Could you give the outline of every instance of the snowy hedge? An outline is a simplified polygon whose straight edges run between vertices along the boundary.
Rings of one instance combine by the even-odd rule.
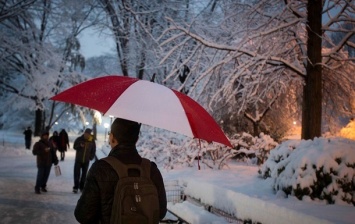
[[[145,137],[139,140],[137,147],[141,155],[161,165],[167,169],[175,169],[176,167],[183,166],[191,167],[195,166],[198,158],[201,160],[199,162],[204,164],[208,167],[214,169],[220,169],[227,164],[228,158],[232,157],[234,153],[232,149],[225,147],[221,144],[213,143],[209,143],[205,141],[191,138],[175,133],[163,130],[153,130],[147,128],[146,132],[142,135]]]
[[[265,135],[264,133],[260,133],[259,137],[255,137],[247,133],[243,132],[235,135],[230,140],[235,149],[237,150],[235,158],[240,161],[247,162],[251,161],[253,164],[257,164],[259,165],[263,163],[267,158],[270,152],[270,150],[275,148],[279,144],[273,140],[269,135]]]
[[[235,134],[230,140],[233,148],[228,147],[218,143],[209,143],[203,140],[194,139],[175,133],[163,130],[144,127],[142,135],[137,145],[141,155],[161,165],[167,169],[174,169],[180,166],[185,166],[192,167],[196,165],[197,158],[200,158],[200,164],[204,164],[204,166],[213,169],[221,169],[226,166],[228,166],[228,161],[233,158],[241,161],[261,164],[268,157],[269,151],[279,145],[270,136],[262,133],[257,137],[253,137],[252,135],[245,133]]]
[[[274,179],[274,186],[275,191],[282,191],[288,195],[292,195],[301,200],[311,198],[312,200],[317,199],[324,201],[330,204],[353,204],[355,207],[355,141],[342,138],[316,138],[313,140],[290,140],[283,143],[271,151],[269,158],[264,164],[259,171],[263,178],[270,178]]]

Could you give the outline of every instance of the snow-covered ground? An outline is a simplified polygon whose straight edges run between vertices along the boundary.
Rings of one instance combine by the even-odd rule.
[[[186,193],[203,198],[203,201],[216,205],[237,214],[250,214],[252,220],[264,223],[349,223],[355,223],[355,207],[348,205],[327,205],[323,203],[311,201],[300,201],[292,196],[285,199],[282,195],[274,194],[271,184],[271,180],[260,179],[257,174],[258,167],[244,164],[230,163],[228,169],[220,170],[213,170],[206,168],[202,165],[199,171],[197,167],[187,168],[176,168],[172,170],[161,169],[165,182],[176,180],[186,185]],[[34,194],[34,187],[37,169],[35,159],[30,150],[25,150],[22,133],[17,134],[0,131],[0,223],[77,223],[73,214],[78,199],[80,195],[72,193],[73,179],[74,151],[71,147],[67,153],[65,161],[59,163],[63,174],[57,178],[52,170],[48,183],[49,192],[38,195]],[[198,210],[193,211],[185,214],[196,223],[212,223],[211,219],[203,219],[204,215]],[[182,204],[170,204],[171,209],[176,208],[182,210],[189,206]],[[103,147],[103,141],[98,141],[98,148]],[[76,136],[70,136],[72,146],[73,141]],[[99,149],[98,157],[104,156]],[[225,223],[218,220],[213,223]],[[189,209],[195,210],[195,206]]]

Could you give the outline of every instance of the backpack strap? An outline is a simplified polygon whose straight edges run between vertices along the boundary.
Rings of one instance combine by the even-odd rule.
[[[141,172],[141,176],[145,176],[146,178],[150,179],[150,176],[151,164],[150,160],[145,158],[142,158],[141,166],[142,168]]]
[[[142,157],[142,161],[140,165],[136,164],[125,164],[123,163],[119,160],[112,156],[108,156],[104,158],[101,159],[103,160],[111,165],[111,166],[116,172],[119,177],[119,178],[128,177],[128,170],[131,169],[136,169],[140,171],[140,175],[141,177],[145,177],[150,179],[150,171],[151,165],[150,160],[143,158]]]

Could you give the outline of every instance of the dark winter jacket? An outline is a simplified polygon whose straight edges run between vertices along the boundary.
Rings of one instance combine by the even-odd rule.
[[[37,156],[37,167],[50,166],[53,164],[57,165],[58,163],[58,159],[56,155],[55,150],[49,141],[41,139],[42,140],[40,140],[34,144],[33,148],[32,153]],[[48,148],[51,150],[47,151],[46,152],[46,148]]]
[[[75,216],[78,222],[83,223],[97,223],[106,224],[110,223],[110,219],[115,187],[119,178],[113,168],[106,162],[102,160],[97,160],[91,167],[88,173],[84,189],[75,209]],[[141,164],[142,159],[134,146],[117,146],[112,149],[109,155],[115,157],[125,164]],[[163,219],[167,211],[167,204],[165,188],[161,174],[154,162],[151,162],[151,179],[156,186],[159,194],[160,210],[160,218]],[[136,176],[136,174],[129,171],[128,175],[131,176]]]
[[[59,137],[58,135],[54,135],[50,137],[49,140],[50,144],[52,144],[53,148],[57,150],[58,149],[59,141]]]
[[[75,161],[78,162],[83,163],[87,163],[91,160],[95,158],[96,149],[96,145],[94,139],[93,141],[93,136],[90,136],[90,138],[86,140],[84,137],[84,135],[82,135],[75,140],[73,148],[76,150],[76,156]]]
[[[24,136],[25,134],[25,140],[31,140],[32,136],[32,130],[28,129],[23,132]]]
[[[67,151],[67,147],[69,147],[69,138],[67,132],[64,130],[62,130],[59,134],[59,141],[58,150],[62,152],[65,151]]]

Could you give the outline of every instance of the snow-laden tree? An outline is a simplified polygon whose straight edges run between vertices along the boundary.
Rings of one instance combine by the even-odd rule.
[[[55,77],[58,76],[57,68],[60,66],[57,60],[58,55],[56,54],[52,45],[45,41],[46,36],[50,5],[48,1],[44,1],[38,4],[35,4],[20,13],[1,22],[0,49],[1,53],[0,60],[4,72],[0,84],[1,88],[8,93],[14,94],[18,97],[27,99],[29,102],[21,104],[24,107],[28,107],[36,111],[36,119],[35,132],[37,135],[42,127],[42,113],[45,109],[44,102],[46,98],[51,92],[51,87],[55,81]]]
[[[189,0],[183,0],[171,1],[153,0],[122,1],[118,0],[101,0],[99,5],[106,14],[106,25],[111,31],[116,44],[116,49],[119,63],[121,70],[123,76],[128,76],[151,80],[156,82],[161,83],[168,72],[164,66],[159,64],[159,59],[161,52],[159,49],[159,45],[156,40],[167,26],[169,22],[165,19],[167,15],[171,16],[179,21],[183,21],[189,8]]]
[[[28,9],[36,0],[1,0],[0,3],[0,22],[1,22],[12,17],[14,17],[20,14],[24,11]]]
[[[190,95],[198,99],[204,106],[209,105],[215,117],[219,117],[218,109],[228,110],[247,115],[256,123],[275,104],[271,103],[290,90],[290,85],[297,85],[296,88],[302,89],[302,82],[305,87],[304,102],[311,102],[301,105],[308,111],[312,111],[316,103],[311,100],[323,100],[323,106],[328,98],[343,97],[339,103],[344,102],[344,98],[349,98],[354,89],[354,79],[350,77],[348,71],[354,70],[354,58],[350,55],[344,53],[345,47],[352,49],[354,46],[353,37],[355,30],[341,24],[353,24],[354,3],[346,1],[326,1],[324,5],[319,1],[256,1],[211,1],[215,4],[202,4],[201,10],[193,9],[196,15],[187,22],[176,21],[173,17],[168,18],[171,24],[165,31],[161,38],[161,46],[166,53],[161,62],[170,72],[165,81],[178,79],[177,64],[189,65],[191,73],[187,79],[193,82],[190,91]],[[307,3],[317,3],[321,4],[321,11],[315,21],[320,21],[322,16],[327,18],[323,23],[321,29],[323,49],[320,61],[312,65],[311,55],[322,48],[314,49],[313,42],[307,41],[309,36],[313,40],[314,29],[310,30],[309,23],[316,14],[307,14]],[[318,104],[316,112],[311,112],[312,116],[304,119],[303,130],[315,129],[308,133],[304,133],[304,138],[311,138],[320,134],[310,121],[320,120],[322,111]],[[329,76],[309,75],[317,68],[322,68],[330,74],[336,74],[336,84],[348,93],[337,91],[330,93],[331,87]],[[321,79],[318,93],[323,93],[323,99],[321,95],[308,97],[307,93],[316,93],[314,89],[307,89],[312,81]],[[336,42],[329,38],[333,32],[340,32],[344,34]],[[345,116],[354,112],[349,110],[340,112]],[[327,115],[327,119],[338,119]],[[341,64],[344,69],[338,69]]]
[[[86,63],[84,56],[81,53],[81,45],[78,36],[86,29],[98,23],[100,18],[99,15],[95,11],[95,7],[88,1],[79,1],[62,0],[60,1],[56,1],[53,7],[53,12],[51,15],[51,25],[52,29],[48,39],[55,45],[57,51],[60,55],[61,66],[59,70],[60,73],[55,83],[55,87],[52,91],[52,95],[55,95],[65,89],[81,82],[85,81],[88,78],[80,73],[84,70]],[[71,105],[59,106],[63,109],[56,109],[57,106],[63,104],[57,102],[51,101],[51,112],[48,121],[49,128],[62,116],[55,116],[55,114],[63,114],[69,110],[75,114],[93,114],[87,108],[73,107]],[[81,119],[83,122],[83,127],[85,124],[85,119]]]
[[[111,55],[107,54],[105,55],[88,58],[86,61],[86,66],[84,70],[84,72],[87,76],[94,77],[103,76],[105,75],[122,74],[120,71],[120,67],[118,63],[117,64],[117,59],[116,55]]]
[[[43,129],[51,126],[54,122],[55,104],[52,102],[51,108],[48,99],[62,89],[85,79],[75,71],[76,66],[84,67],[84,61],[79,52],[80,44],[77,40],[77,35],[90,24],[87,21],[92,8],[86,6],[83,2],[79,3],[65,0],[52,2],[48,0],[39,2],[35,2],[29,7],[16,14],[1,21],[0,26],[1,37],[0,44],[0,62],[2,69],[1,74],[0,87],[3,92],[17,102],[22,102],[17,104],[17,109],[24,109],[32,111],[36,111],[35,116],[35,133],[36,135]],[[11,113],[11,109],[6,108],[6,112]],[[49,113],[49,120],[44,120]]]

